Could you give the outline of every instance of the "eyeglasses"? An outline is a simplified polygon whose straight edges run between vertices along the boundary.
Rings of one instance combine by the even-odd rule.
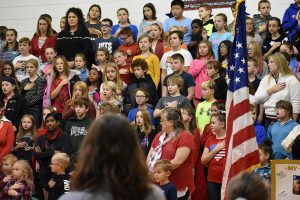
[[[101,28],[102,27],[108,28],[112,26],[105,24],[101,24]]]
[[[147,96],[141,96],[137,95],[136,98],[145,98]]]
[[[125,37],[122,38],[122,37],[119,38],[123,41],[126,40],[129,36]]]

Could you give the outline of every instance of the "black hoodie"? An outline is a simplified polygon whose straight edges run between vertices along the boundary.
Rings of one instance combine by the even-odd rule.
[[[69,138],[68,142],[69,141],[70,142],[69,147],[70,152],[69,150],[70,155],[77,152],[79,150],[82,140],[83,142],[84,137],[87,133],[87,131],[92,121],[92,119],[86,114],[85,118],[79,119],[76,117],[78,116],[72,117],[66,122],[65,130],[64,132]]]
[[[53,175],[52,179],[54,180],[55,184],[53,188],[46,187],[46,189],[49,193],[48,198],[48,200],[56,200],[61,196],[64,194],[69,192],[70,188],[70,176],[67,174],[64,174],[60,175]]]

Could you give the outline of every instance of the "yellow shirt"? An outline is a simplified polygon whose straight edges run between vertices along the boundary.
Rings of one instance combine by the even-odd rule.
[[[137,59],[138,58],[143,59],[147,62],[148,66],[147,75],[148,73],[151,77],[157,88],[160,80],[160,63],[158,58],[155,54],[151,54],[149,57],[145,58],[144,56],[140,55],[134,56],[133,60]]]

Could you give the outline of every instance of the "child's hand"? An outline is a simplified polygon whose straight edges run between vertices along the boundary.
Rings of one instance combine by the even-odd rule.
[[[19,69],[24,69],[25,67],[25,62],[23,61],[18,61],[15,65],[16,70]]]
[[[261,33],[266,31],[267,25],[265,24],[260,24],[259,27],[258,32]]]
[[[16,190],[14,189],[19,189],[23,187],[24,187],[22,183],[16,183],[13,185],[8,189]]]
[[[196,41],[191,41],[188,46],[191,47],[195,46],[196,45]]]
[[[178,28],[184,35],[187,31],[188,33],[188,29],[189,30],[187,26],[179,26]]]
[[[170,63],[171,59],[169,55],[166,60],[166,63]]]
[[[129,73],[128,69],[119,69],[119,73],[122,74],[129,74]]]
[[[3,182],[7,183],[7,182],[11,180],[13,178],[9,175],[8,175],[3,178]]]
[[[10,189],[8,191],[8,195],[13,196],[18,196],[18,192],[14,191],[16,190]]]
[[[35,164],[35,171],[38,172],[39,172],[40,168],[40,165],[38,161],[36,161]]]
[[[64,85],[63,86],[68,84],[69,82],[68,78],[64,78],[61,82],[60,84]]]
[[[33,149],[35,149],[35,152],[40,153],[38,152],[42,152],[41,148],[38,146],[37,146]]]
[[[35,150],[34,149],[34,147],[29,147],[29,146],[25,148],[26,153],[27,152]]]
[[[166,107],[175,108],[176,110],[178,103],[177,101],[171,101],[173,102],[168,102],[166,106]]]
[[[24,142],[18,142],[18,143],[15,147],[16,150],[25,146]]]
[[[32,83],[28,83],[24,86],[24,90],[29,90],[35,85],[34,82]]]
[[[220,142],[215,146],[215,148],[214,149],[218,152],[224,149],[225,147],[226,141],[224,140]]]
[[[48,184],[49,187],[52,188],[55,186],[56,182],[52,179],[51,179]]]

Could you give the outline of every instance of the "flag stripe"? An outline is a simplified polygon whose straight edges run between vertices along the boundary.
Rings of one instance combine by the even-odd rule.
[[[252,138],[236,146],[232,149],[232,164],[233,164],[239,160],[245,157],[249,154],[257,150],[256,145],[257,143],[256,138]],[[246,135],[245,133],[244,135]]]

